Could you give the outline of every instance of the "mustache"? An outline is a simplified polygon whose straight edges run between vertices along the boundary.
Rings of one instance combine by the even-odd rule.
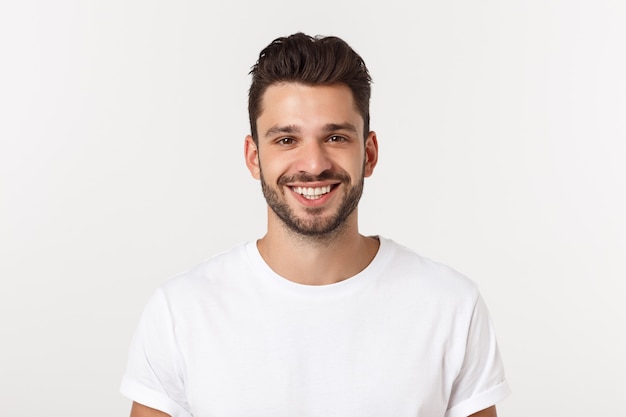
[[[327,170],[317,175],[313,175],[305,172],[301,172],[290,176],[282,176],[278,178],[277,184],[283,186],[289,183],[298,182],[306,183],[304,182],[312,182],[332,180],[336,180],[342,182],[349,182],[350,178],[347,173]]]

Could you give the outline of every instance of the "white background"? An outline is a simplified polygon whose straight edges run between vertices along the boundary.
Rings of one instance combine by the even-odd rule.
[[[127,415],[131,403],[118,393],[129,341],[144,303],[155,288],[166,279],[239,242],[260,237],[265,229],[265,204],[257,182],[250,178],[243,161],[243,139],[247,132],[247,73],[260,50],[274,38],[298,31],[342,36],[364,57],[373,76],[372,123],[380,142],[380,163],[366,187],[360,210],[362,232],[385,235],[463,272],[479,284],[494,319],[513,394],[498,407],[502,417],[624,415],[626,331],[626,2],[619,0],[401,1],[232,1],[21,1],[3,1],[0,10],[0,407],[1,417]]]

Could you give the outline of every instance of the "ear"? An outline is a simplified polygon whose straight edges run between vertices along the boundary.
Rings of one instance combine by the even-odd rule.
[[[374,131],[370,131],[365,141],[365,156],[364,177],[368,177],[371,176],[376,165],[378,160],[378,144],[376,134]]]
[[[250,172],[253,178],[260,179],[260,170],[258,150],[257,146],[254,141],[251,135],[247,135],[245,139],[244,148],[244,154],[246,165]]]

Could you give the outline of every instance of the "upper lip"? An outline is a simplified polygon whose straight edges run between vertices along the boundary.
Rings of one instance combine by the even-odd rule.
[[[313,182],[295,183],[291,183],[285,184],[286,186],[294,188],[296,187],[307,188],[318,188],[327,186],[331,186],[331,187],[340,183],[340,181],[324,181],[322,182]]]

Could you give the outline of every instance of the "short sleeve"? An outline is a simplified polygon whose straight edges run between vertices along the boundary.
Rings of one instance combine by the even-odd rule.
[[[464,359],[461,369],[454,382],[448,409],[444,417],[465,417],[494,405],[506,397],[510,391],[505,376],[501,358],[497,344],[494,328],[486,306],[479,294],[473,311],[469,328]]]
[[[145,308],[131,343],[126,371],[123,378],[120,390],[122,394],[134,401],[144,405],[164,412],[174,417],[192,417],[187,402],[184,389],[184,379],[182,361],[175,337],[175,331],[167,300],[162,290],[157,290]]]

